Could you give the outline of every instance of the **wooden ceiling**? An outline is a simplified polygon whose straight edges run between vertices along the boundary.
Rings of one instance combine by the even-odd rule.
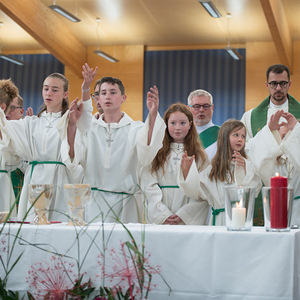
[[[189,46],[205,45],[212,48],[225,46],[229,43],[243,47],[249,42],[274,41],[282,63],[290,65],[291,61],[292,42],[300,40],[300,0],[211,0],[223,16],[219,18],[212,18],[197,0],[56,0],[56,4],[77,15],[82,21],[78,23],[72,23],[52,10],[48,6],[53,4],[53,0],[0,0],[0,20],[3,24],[0,28],[0,43],[3,53],[11,54],[16,53],[30,53],[46,50],[53,54],[63,63],[78,73],[86,59],[87,47],[92,46],[111,45],[144,45],[149,49],[154,47]],[[231,18],[226,17],[230,14]]]

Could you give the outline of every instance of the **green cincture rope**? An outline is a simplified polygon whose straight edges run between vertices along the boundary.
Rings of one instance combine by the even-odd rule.
[[[0,173],[8,173],[8,171],[4,170],[0,170]]]
[[[31,174],[30,178],[31,177],[32,177],[34,167],[39,164],[56,164],[65,166],[65,164],[59,161],[33,161],[28,164],[31,165],[32,165]]]
[[[96,191],[104,192],[106,193],[110,193],[122,195],[134,195],[134,194],[123,192],[118,192],[105,190],[94,187],[92,187],[91,190]]]
[[[163,186],[157,185],[161,188],[159,189],[168,188],[179,188],[179,186],[177,185],[169,185]]]
[[[220,213],[225,211],[225,208],[218,209],[214,209],[212,206],[213,223],[213,226],[215,226],[215,220],[216,216],[220,214]]]

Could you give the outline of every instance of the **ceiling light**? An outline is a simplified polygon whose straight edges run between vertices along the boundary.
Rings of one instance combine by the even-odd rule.
[[[60,6],[55,4],[51,5],[48,7],[52,9],[69,20],[73,22],[80,22],[81,20],[76,16],[66,10]]]
[[[210,0],[199,0],[199,1],[202,5],[212,17],[217,18],[223,17],[222,16],[218,10]]]
[[[21,60],[16,59],[10,56],[5,55],[0,53],[0,58],[1,58],[8,61],[18,65],[23,66],[25,65],[25,62]]]
[[[93,51],[94,53],[106,59],[111,62],[115,63],[119,61],[118,60],[111,56],[100,50],[97,50]]]
[[[230,56],[234,59],[237,60],[241,60],[243,58],[236,49],[235,49],[231,47],[226,47],[225,49]]]

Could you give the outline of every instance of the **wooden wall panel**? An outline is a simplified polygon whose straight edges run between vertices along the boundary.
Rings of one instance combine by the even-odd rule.
[[[276,50],[273,42],[254,42],[252,43],[247,43],[246,46],[246,98],[245,109],[246,111],[256,106],[268,95],[268,91],[265,85],[266,79],[266,71],[269,66],[275,64],[281,63]],[[300,51],[300,42],[293,42],[293,59],[292,57],[293,64],[293,71],[291,75],[291,79],[293,83],[289,91],[299,102],[300,100],[300,57],[299,59]]]
[[[134,120],[143,120],[143,80],[144,58],[144,45],[136,45],[134,46],[105,46],[101,47],[101,50],[112,56],[116,57],[120,61],[117,63],[112,63],[93,53],[93,51],[97,49],[94,47],[88,47],[88,57],[87,61],[90,67],[98,66],[98,73],[95,81],[104,76],[110,76],[119,78],[123,83],[125,87],[125,92],[127,96],[127,101],[122,105],[122,110],[126,112]],[[82,81],[82,74],[74,74],[71,70],[66,67],[65,73],[70,82],[70,99],[73,99],[81,94],[80,90]],[[95,82],[90,86],[93,88]],[[96,112],[95,108],[93,112]]]

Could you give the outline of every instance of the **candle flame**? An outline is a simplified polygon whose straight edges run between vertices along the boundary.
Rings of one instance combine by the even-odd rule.
[[[242,199],[238,202],[236,202],[236,207],[239,208],[243,207],[243,198],[240,198]]]
[[[277,177],[281,176],[280,175],[279,172],[276,172],[275,175]]]

